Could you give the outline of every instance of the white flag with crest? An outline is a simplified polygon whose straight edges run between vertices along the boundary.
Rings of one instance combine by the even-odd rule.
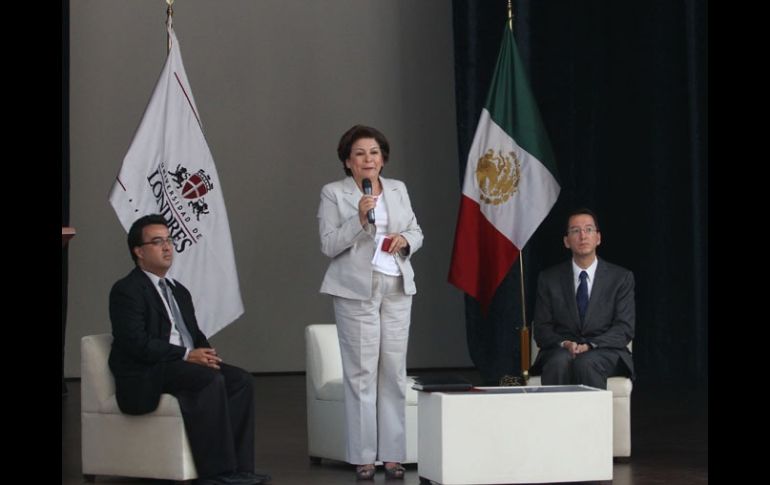
[[[202,125],[183,65],[179,44],[173,29],[169,28],[171,48],[161,75],[108,198],[126,232],[135,220],[146,214],[159,213],[166,219],[175,248],[174,262],[168,275],[184,284],[192,293],[199,325],[205,336],[210,337],[244,313],[223,193],[213,159],[202,130]]]

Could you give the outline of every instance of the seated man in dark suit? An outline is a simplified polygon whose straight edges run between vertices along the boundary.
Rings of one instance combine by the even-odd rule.
[[[114,339],[109,359],[110,368],[115,378],[117,402],[122,412],[129,414],[142,414],[154,411],[158,405],[161,393],[170,393],[178,399],[199,478],[198,483],[208,485],[251,485],[270,481],[270,476],[254,474],[254,400],[251,376],[242,369],[223,363],[198,326],[190,292],[178,282],[164,278],[173,261],[174,246],[165,221],[161,215],[155,214],[139,218],[129,230],[127,239],[131,256],[137,266],[127,275],[113,285],[109,299],[109,307]]]
[[[635,319],[634,278],[632,272],[597,257],[596,250],[602,240],[596,215],[587,209],[580,209],[570,214],[563,240],[565,247],[572,251],[572,259],[543,271],[539,277],[534,322],[534,337],[540,351],[532,369],[533,376],[542,373],[542,385],[581,384],[606,389],[608,376],[617,375],[633,377],[632,356],[627,346],[634,336]]]

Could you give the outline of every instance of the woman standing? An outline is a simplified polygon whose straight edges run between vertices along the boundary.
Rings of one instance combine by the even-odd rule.
[[[374,128],[357,124],[343,134],[338,145],[338,154],[347,178],[323,186],[318,214],[322,253],[331,258],[320,292],[332,295],[342,357],[347,431],[347,460],[356,466],[357,479],[373,479],[376,461],[383,461],[387,478],[404,478],[404,469],[401,463],[406,457],[405,408],[406,380],[406,360],[412,296],[416,291],[410,257],[422,246],[423,236],[412,209],[406,187],[402,181],[383,178],[380,174],[389,157],[389,144],[384,135]]]

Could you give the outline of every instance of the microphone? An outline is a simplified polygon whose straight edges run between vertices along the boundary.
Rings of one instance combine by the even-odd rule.
[[[372,184],[370,179],[366,178],[362,180],[363,192],[367,195],[372,195]],[[373,208],[367,212],[367,219],[370,225],[375,223],[375,212]]]

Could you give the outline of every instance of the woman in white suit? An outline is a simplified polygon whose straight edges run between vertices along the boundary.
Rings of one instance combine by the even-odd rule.
[[[403,478],[404,469],[401,463],[406,457],[405,408],[406,380],[406,358],[412,297],[416,292],[410,257],[422,246],[423,236],[412,209],[406,187],[402,181],[383,178],[380,174],[389,157],[389,143],[383,134],[371,127],[356,125],[343,134],[338,145],[338,154],[347,178],[323,186],[318,214],[322,253],[331,258],[320,291],[332,296],[342,356],[347,433],[347,460],[355,465],[357,479],[374,479],[375,461],[383,461],[387,478]],[[365,179],[371,184],[371,194],[367,193]]]

